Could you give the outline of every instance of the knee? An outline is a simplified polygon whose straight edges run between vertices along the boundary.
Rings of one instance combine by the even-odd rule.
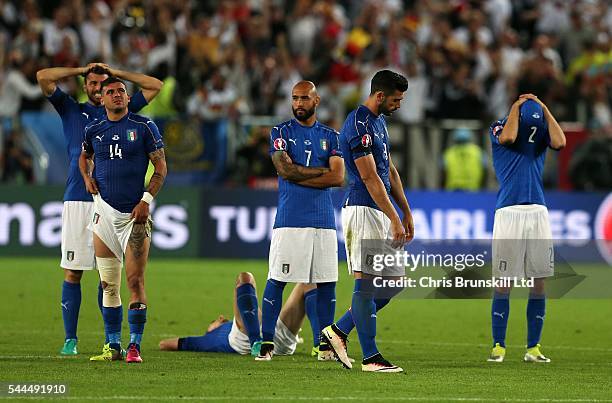
[[[240,272],[236,278],[236,286],[239,286],[245,284],[251,284],[255,287],[255,279],[252,273],[248,272]]]
[[[132,291],[135,291],[144,290],[144,276],[140,274],[134,274],[136,275],[131,275],[127,277],[127,284],[128,288]]]
[[[66,282],[72,283],[79,284],[83,274],[83,270],[76,270],[64,269],[65,278],[64,276],[64,278]]]
[[[96,259],[103,292],[103,307],[116,307],[121,305],[120,291],[121,279],[121,262],[115,258],[101,258],[97,257]]]

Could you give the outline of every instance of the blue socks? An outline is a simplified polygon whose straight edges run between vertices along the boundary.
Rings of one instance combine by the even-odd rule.
[[[319,335],[324,328],[332,324],[334,320],[336,301],[335,291],[336,287],[336,282],[317,283],[317,314],[319,322]]]
[[[317,313],[317,288],[310,290],[304,294],[305,311],[310,323],[313,336],[313,346],[315,347],[319,346],[320,342],[320,330],[319,319]]]
[[[355,326],[352,314],[350,307],[345,313],[336,323],[337,328],[347,336],[348,336]],[[376,307],[376,313],[382,309],[390,302],[391,298],[396,295],[404,289],[402,288],[399,288],[391,290],[385,290],[386,297],[379,297],[374,299]]]
[[[546,302],[545,295],[530,294],[527,306],[527,327],[528,331],[527,338],[527,347],[530,348],[534,347],[539,343],[543,327],[545,314],[545,308]]]
[[[102,284],[100,281],[98,284],[98,306],[104,323],[103,306],[103,289]],[[106,332],[105,333],[105,344],[109,343],[109,341]]]
[[[117,307],[103,307],[103,314],[105,329],[106,338],[110,344],[110,346],[116,350],[120,350],[121,342],[121,327],[123,316],[122,306],[121,305]]]
[[[128,320],[130,331],[130,344],[135,344],[139,347],[141,343],[142,337],[144,330],[146,319],[147,307],[145,303],[135,302],[131,303],[128,312]]]
[[[509,304],[509,294],[502,294],[495,291],[492,303],[491,313],[492,319],[492,326],[493,346],[498,343],[503,347],[505,347],[505,339],[510,307]]]
[[[77,329],[78,319],[81,302],[81,287],[79,283],[71,283],[64,280],[62,288],[62,298],[61,302],[63,319],[66,339],[77,339]]]
[[[284,288],[287,283],[285,282],[279,281],[272,279],[268,279],[266,285],[263,296],[262,309],[262,334],[264,342],[273,342],[276,324],[278,318],[282,307],[282,296]]]
[[[379,353],[375,342],[376,330],[376,307],[374,301],[374,292],[371,280],[356,279],[351,306],[352,314],[358,334],[360,343],[362,350],[364,359],[369,358]]]
[[[258,305],[257,298],[254,286],[248,282],[239,286],[236,290],[236,296],[238,309],[243,323],[246,329],[250,344],[252,345],[257,341],[261,341],[260,330],[260,326],[258,312]]]

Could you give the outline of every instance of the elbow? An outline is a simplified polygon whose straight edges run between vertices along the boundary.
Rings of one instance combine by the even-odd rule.
[[[550,145],[553,149],[558,150],[559,150],[563,149],[566,145],[566,138],[565,136],[562,132],[560,136],[555,136],[555,137],[551,139],[551,143]]]
[[[514,143],[516,139],[516,137],[513,137],[500,135],[499,138],[499,143],[502,145],[506,145],[504,146],[510,145]]]
[[[163,83],[161,80],[155,78],[152,86],[151,89],[159,93],[161,90],[164,84]]]
[[[364,174],[360,175],[362,181],[366,186],[370,185],[375,178],[375,176],[370,174],[362,175]]]
[[[551,148],[558,151],[566,147],[566,142],[565,140],[561,140],[563,141],[555,142],[551,143]]]
[[[41,82],[45,80],[45,75],[44,70],[39,70],[38,72],[37,70],[36,76],[37,82],[41,83]]]

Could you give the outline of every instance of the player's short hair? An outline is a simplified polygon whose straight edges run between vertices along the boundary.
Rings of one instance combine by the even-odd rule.
[[[126,83],[122,80],[114,76],[110,76],[101,83],[101,86],[100,91],[102,92],[104,88],[105,87],[111,84],[116,83],[122,83],[127,89],[127,87]]]
[[[371,88],[370,95],[372,95],[381,90],[386,96],[392,95],[396,91],[405,92],[408,88],[408,81],[403,75],[389,70],[379,70],[374,76],[371,81]]]
[[[84,78],[85,83],[87,83],[87,78],[90,73],[98,74],[101,75],[105,74],[109,76],[110,76],[110,72],[105,68],[101,66],[97,65],[94,66],[84,73],[82,75]]]

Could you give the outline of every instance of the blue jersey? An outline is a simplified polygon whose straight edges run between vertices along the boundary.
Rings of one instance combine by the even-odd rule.
[[[94,169],[93,176],[96,181],[100,195],[108,204],[120,212],[127,213],[131,212],[141,199],[144,191],[144,182],[149,160],[148,154],[163,147],[163,142],[158,129],[154,122],[145,117],[128,112],[124,117],[117,121],[110,121],[105,117],[101,120],[96,120],[85,127],[83,149],[90,154],[94,153]]]
[[[544,118],[542,108],[534,101],[527,101],[521,105],[517,140],[511,145],[502,145],[499,141],[499,137],[507,121],[507,117],[492,124],[490,128],[490,136],[492,143],[493,164],[500,187],[497,197],[496,209],[512,205],[531,204],[545,205],[542,177],[543,167],[547,149],[550,143],[548,128]]]
[[[70,96],[64,92],[57,86],[55,92],[48,99],[61,117],[69,162],[69,167],[68,174],[64,196],[64,201],[92,201],[91,195],[87,192],[79,170],[78,164],[83,138],[84,130],[87,124],[96,119],[101,119],[106,115],[104,106],[95,106],[89,102],[83,103],[79,103]],[[129,110],[134,112],[138,111],[148,104],[143,94],[139,91],[131,97],[129,104]]]
[[[279,151],[286,151],[294,164],[309,167],[329,167],[329,159],[334,156],[342,157],[338,144],[338,132],[318,122],[309,127],[302,126],[295,118],[272,128],[270,135],[270,154]],[[304,186],[286,180],[279,176],[279,201],[273,228],[290,227],[302,228],[306,227],[332,229],[336,229],[334,212],[330,188],[322,189]]]
[[[370,207],[379,209],[369,193],[361,178],[355,163],[356,159],[372,153],[375,162],[377,173],[381,179],[389,195],[391,188],[389,176],[389,140],[385,118],[382,114],[377,116],[366,107],[362,105],[349,114],[345,121],[340,133],[340,147],[345,159],[345,164],[349,179],[349,188],[344,201],[345,206],[353,205]]]
[[[233,321],[229,321],[222,324],[217,328],[210,332],[208,332],[202,336],[179,338],[178,349],[180,351],[209,352],[232,353],[237,353],[229,344],[229,336],[232,326]]]

